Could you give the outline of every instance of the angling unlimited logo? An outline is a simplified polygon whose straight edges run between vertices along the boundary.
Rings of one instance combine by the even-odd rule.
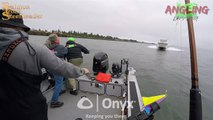
[[[198,14],[201,14],[208,15],[210,8],[209,10],[208,6],[199,6],[199,5],[195,3],[191,3],[185,4],[177,3],[177,5],[175,6],[171,6],[169,5],[166,7],[165,14],[171,14],[169,15],[176,14],[173,20],[175,21],[176,20],[186,19],[191,18],[195,20],[199,19],[198,18]]]

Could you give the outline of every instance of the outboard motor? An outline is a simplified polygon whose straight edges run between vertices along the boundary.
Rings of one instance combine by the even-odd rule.
[[[117,63],[113,63],[112,66],[112,72],[111,73],[113,78],[119,78],[121,76],[122,72],[122,65],[120,65]]]
[[[107,54],[103,52],[98,52],[100,53],[96,53],[93,60],[93,69],[94,75],[97,75],[99,71],[100,72],[106,73],[107,69],[108,71],[109,66],[108,55]]]

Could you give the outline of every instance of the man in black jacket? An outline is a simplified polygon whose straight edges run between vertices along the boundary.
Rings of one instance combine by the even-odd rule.
[[[87,48],[80,44],[76,43],[74,38],[73,37],[69,37],[67,43],[66,42],[66,46],[68,49],[67,60],[71,63],[79,67],[81,67],[79,66],[83,63],[83,59],[82,52],[86,54],[89,54],[89,50]],[[76,95],[78,94],[76,86],[76,80],[72,78],[69,78],[68,80],[67,87],[70,88],[71,88],[70,94]]]

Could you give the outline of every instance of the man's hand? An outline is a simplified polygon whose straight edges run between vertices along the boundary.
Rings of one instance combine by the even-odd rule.
[[[83,70],[85,75],[90,73],[90,71],[86,68],[82,68],[82,70]]]

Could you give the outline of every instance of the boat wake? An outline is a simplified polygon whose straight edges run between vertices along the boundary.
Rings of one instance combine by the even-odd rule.
[[[167,50],[171,51],[175,51],[180,52],[185,50],[183,50],[178,48],[172,47],[168,47]]]
[[[148,48],[155,49],[159,48],[158,47],[154,45],[150,46],[148,46]]]
[[[179,52],[184,51],[184,50],[174,47],[167,47],[166,50],[170,51],[174,51]],[[152,46],[148,46],[148,48],[154,49],[158,49],[158,47],[154,45],[150,45]]]

